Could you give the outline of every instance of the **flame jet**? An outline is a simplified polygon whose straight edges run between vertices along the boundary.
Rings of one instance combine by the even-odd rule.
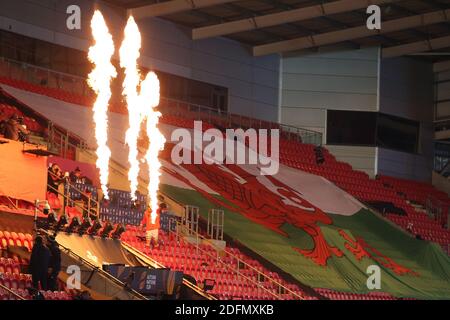
[[[143,99],[143,103],[147,103],[151,108],[145,108],[146,112],[145,113],[147,134],[149,138],[149,146],[145,156],[146,161],[148,165],[149,182],[148,187],[148,191],[150,203],[150,208],[152,208],[151,217],[152,222],[154,225],[157,215],[156,209],[158,205],[157,192],[158,194],[161,171],[160,173],[161,163],[158,157],[160,151],[164,149],[165,138],[157,127],[161,113],[153,109],[159,105],[160,95],[160,83],[154,71],[147,74],[146,78],[141,85],[141,98]]]
[[[96,94],[96,99],[93,106],[93,118],[95,125],[95,136],[97,143],[96,155],[97,155],[96,165],[100,172],[100,177],[101,187],[105,198],[109,199],[107,186],[109,173],[109,161],[111,152],[107,144],[108,136],[108,107],[111,96],[111,90],[110,86],[112,79],[117,76],[116,70],[111,61],[113,55],[115,50],[114,43],[103,16],[100,11],[96,10],[91,21],[91,29],[95,44],[89,48],[88,55],[88,60],[94,64],[94,68],[88,76],[88,85],[93,89]]]
[[[123,86],[123,94],[126,99],[129,118],[129,127],[126,132],[125,141],[129,148],[128,160],[130,165],[128,176],[130,183],[131,196],[134,201],[136,194],[138,184],[139,166],[139,154],[137,142],[139,137],[141,123],[146,120],[146,129],[149,140],[149,146],[145,156],[149,172],[149,179],[148,192],[150,200],[150,208],[152,208],[152,222],[156,221],[157,194],[159,187],[160,168],[161,166],[158,156],[159,152],[164,147],[165,139],[157,127],[161,114],[154,109],[159,105],[160,95],[160,85],[157,76],[154,72],[149,72],[144,80],[141,83],[141,76],[137,64],[137,60],[140,56],[141,40],[141,36],[137,24],[131,15],[127,22],[124,33],[124,38],[120,50],[120,66],[125,69],[125,76]],[[140,92],[137,91],[140,86]]]
[[[128,161],[130,165],[128,173],[128,178],[130,182],[131,198],[136,200],[136,193],[138,185],[139,166],[137,141],[139,136],[140,125],[143,119],[142,99],[139,98],[138,89],[140,82],[140,73],[137,66],[137,60],[140,56],[141,40],[141,36],[137,25],[131,16],[127,22],[124,32],[124,39],[120,48],[120,66],[124,69],[125,75],[123,85],[123,94],[126,98],[129,121],[129,127],[126,132],[125,141],[129,148]]]

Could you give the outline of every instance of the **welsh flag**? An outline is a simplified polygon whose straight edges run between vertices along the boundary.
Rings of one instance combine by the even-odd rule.
[[[437,244],[415,239],[371,211],[355,199],[324,178],[283,166],[276,176],[261,176],[249,165],[174,165],[164,162],[164,178],[172,181],[163,184],[161,191],[181,203],[199,206],[202,217],[207,218],[208,211],[213,208],[222,208],[225,213],[225,233],[243,244],[262,257],[305,284],[315,288],[327,288],[343,292],[368,293],[367,281],[368,277],[367,268],[373,264],[381,268],[381,291],[390,293],[394,296],[428,299],[448,299],[450,295],[450,259]]]
[[[277,174],[270,176],[261,175],[259,165],[237,164],[185,164],[175,165],[171,160],[171,149],[174,145],[169,143],[161,155],[163,170],[161,191],[179,203],[199,206],[201,215],[206,218],[210,208],[222,208],[225,213],[224,232],[301,282],[314,288],[327,288],[344,292],[369,293],[367,267],[375,265],[381,268],[381,291],[390,293],[395,296],[429,299],[450,299],[450,259],[437,244],[425,241],[417,240],[371,211],[357,200],[324,178],[281,165]],[[84,106],[69,103],[7,86],[2,87],[8,93],[47,117],[55,123],[75,133],[90,143],[92,139],[93,126],[91,109]],[[109,112],[109,143],[114,161],[127,168],[127,149],[124,143],[124,133],[128,125],[127,116]],[[163,123],[161,127],[167,141],[171,141],[171,133],[177,128]],[[142,179],[147,179],[144,169]]]

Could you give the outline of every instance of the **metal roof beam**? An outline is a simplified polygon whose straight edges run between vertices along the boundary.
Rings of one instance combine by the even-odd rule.
[[[372,36],[379,34],[384,34],[397,31],[450,21],[450,9],[432,12],[383,22],[381,30],[369,30],[366,25],[325,33],[267,44],[253,47],[253,54],[256,56],[270,54],[278,52],[282,52],[306,49],[321,46]]]
[[[232,2],[238,0],[176,0],[172,0],[143,6],[135,8],[127,9],[128,14],[133,15],[135,19],[139,20],[148,17],[164,16],[181,12],[203,8],[219,5]]]
[[[433,71],[436,73],[448,71],[450,71],[450,60],[445,60],[447,61],[438,62],[433,65]]]
[[[409,43],[397,46],[390,47],[382,49],[382,54],[383,58],[390,58],[405,55],[436,50],[445,48],[450,47],[450,36],[445,36],[447,37],[443,37],[426,40]]]
[[[369,2],[358,0],[338,0],[340,1],[329,2],[314,6],[299,8],[294,8],[280,12],[266,15],[251,17],[244,19],[198,28],[192,30],[192,39],[199,39],[227,35],[235,33],[274,26],[287,23],[328,16],[329,15],[367,8]],[[392,3],[401,0],[371,0],[371,4],[383,5]],[[277,5],[277,3],[271,2],[271,4]]]

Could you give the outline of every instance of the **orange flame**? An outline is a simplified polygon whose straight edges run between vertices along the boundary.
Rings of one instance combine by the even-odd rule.
[[[111,60],[115,50],[113,41],[103,16],[100,11],[96,10],[91,21],[91,29],[95,44],[89,48],[88,57],[89,61],[93,63],[95,67],[88,76],[88,84],[95,92],[97,96],[93,108],[93,117],[95,125],[95,136],[97,143],[97,148],[96,152],[97,156],[96,165],[100,172],[100,180],[103,193],[106,199],[109,199],[107,186],[109,171],[109,161],[111,152],[107,144],[108,130],[108,118],[107,114],[109,101],[111,97],[111,91],[110,84],[111,80],[117,76],[115,67],[112,65]]]
[[[125,69],[125,77],[123,85],[123,93],[126,98],[129,117],[129,127],[126,133],[125,140],[129,148],[128,160],[130,164],[130,169],[128,173],[128,178],[130,182],[131,196],[135,200],[138,183],[139,165],[137,140],[138,140],[141,123],[146,119],[146,128],[150,143],[145,158],[148,165],[149,175],[148,193],[150,199],[150,203],[152,223],[156,221],[157,195],[159,184],[160,170],[161,164],[158,158],[159,151],[164,147],[165,139],[157,127],[161,114],[153,109],[159,105],[160,93],[160,85],[156,74],[153,72],[148,73],[145,79],[141,83],[141,77],[137,65],[137,60],[140,56],[141,38],[138,27],[133,17],[129,17],[124,33],[125,35],[120,50],[120,66]],[[140,92],[137,91],[140,85]]]

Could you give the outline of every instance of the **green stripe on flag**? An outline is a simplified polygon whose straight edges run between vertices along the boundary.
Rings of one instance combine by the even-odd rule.
[[[359,261],[345,248],[344,244],[346,240],[337,232],[341,229],[354,239],[361,236],[366,243],[401,265],[417,272],[420,276],[408,275],[397,275],[390,269],[381,266],[381,291],[390,293],[395,296],[429,299],[450,299],[450,259],[437,244],[415,239],[405,234],[381,218],[369,211],[364,209],[352,216],[332,215],[333,225],[321,226],[322,231],[329,244],[337,247],[346,254],[342,257],[330,257],[326,266],[319,266],[291,248],[310,249],[313,245],[313,241],[306,232],[289,224],[284,224],[282,228],[290,237],[285,237],[269,229],[250,220],[238,213],[224,209],[225,213],[225,233],[239,241],[255,252],[294,277],[301,282],[315,288],[327,288],[345,292],[366,293],[370,291],[366,286],[367,276],[366,271],[368,266],[374,264],[379,265],[376,261],[366,257]],[[181,203],[198,206],[202,217],[207,218],[208,210],[217,207],[195,191],[163,184],[160,189],[166,194]],[[223,201],[223,197],[217,196]]]

